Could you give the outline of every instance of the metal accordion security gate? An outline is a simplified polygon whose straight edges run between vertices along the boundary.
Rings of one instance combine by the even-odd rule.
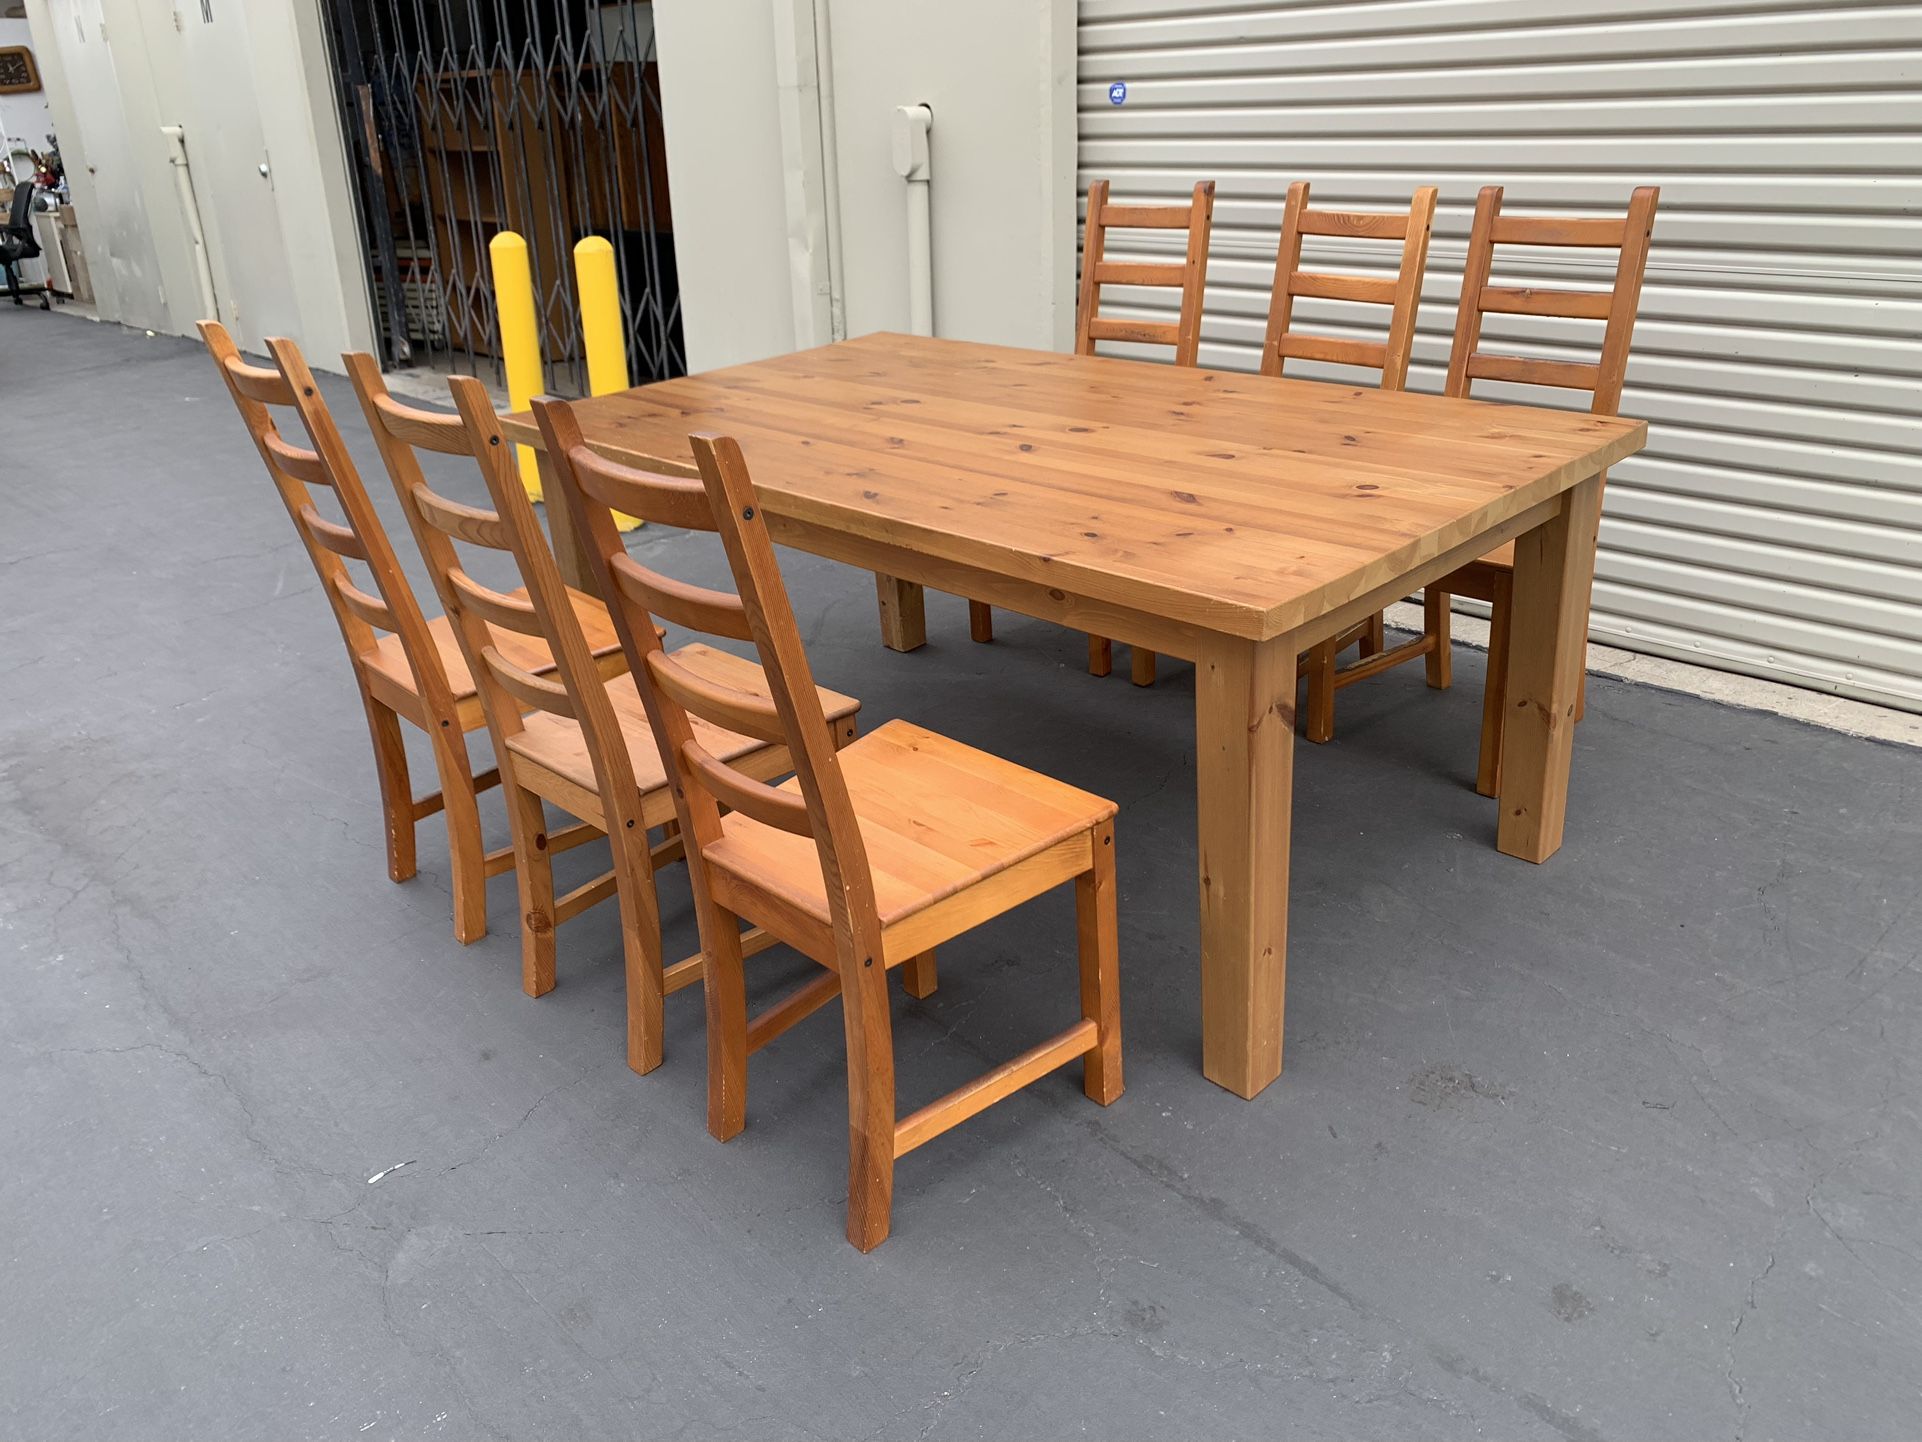
[[[494,234],[514,230],[528,242],[547,389],[556,394],[582,394],[587,389],[572,257],[575,242],[591,234],[608,238],[615,252],[631,378],[636,384],[685,373],[651,7],[635,0],[325,0],[344,130],[352,147],[364,243],[384,362],[501,377],[499,331],[487,249]]]

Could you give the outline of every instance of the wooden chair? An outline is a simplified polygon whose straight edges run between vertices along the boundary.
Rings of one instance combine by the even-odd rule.
[[[1635,189],[1622,218],[1502,216],[1502,187],[1489,186],[1479,193],[1468,249],[1445,394],[1465,398],[1476,379],[1589,391],[1591,414],[1617,416],[1660,192],[1655,186]],[[1511,542],[1424,589],[1424,646],[1440,662],[1445,685],[1450,647],[1450,596],[1463,595],[1490,602],[1491,618],[1483,717],[1476,786],[1481,795],[1495,797],[1500,791],[1502,738],[1506,714],[1507,652],[1511,621],[1515,542]],[[1491,285],[1495,245],[1613,249],[1618,251],[1612,287],[1600,292]],[[1577,362],[1489,354],[1480,348],[1483,319],[1489,313],[1600,321],[1604,327],[1597,361]]]
[[[290,340],[269,340],[273,368],[246,365],[222,324],[201,320],[199,330],[310,556],[347,648],[372,737],[384,818],[388,872],[396,883],[416,874],[416,826],[422,818],[444,811],[450,852],[454,935],[465,944],[486,935],[485,880],[511,865],[512,850],[484,851],[476,795],[498,783],[498,769],[474,772],[464,737],[484,724],[481,704],[447,618],[423,614],[299,348]],[[412,793],[401,726],[403,719],[428,735],[441,789],[417,800]],[[270,410],[287,407],[298,413],[312,448],[297,447],[282,436]],[[344,521],[328,520],[315,508],[312,486],[332,490]],[[551,659],[536,649],[522,648],[521,659],[532,670],[551,668]],[[364,566],[371,578],[371,592],[348,570],[348,560]]]
[[[1108,180],[1092,181],[1089,190],[1076,327],[1075,354],[1092,355],[1099,340],[1172,345],[1176,366],[1193,367],[1197,362],[1215,182],[1197,182],[1188,205],[1134,205],[1111,203]],[[1100,293],[1104,285],[1178,288],[1182,294],[1177,320],[1156,322],[1110,318],[1100,315]],[[1186,229],[1185,258],[1180,262],[1119,262],[1106,259],[1107,232],[1116,229]],[[1112,640],[1089,636],[1089,674],[1106,677],[1112,670]],[[992,611],[988,603],[969,600],[971,638],[978,642],[992,641]],[[1136,649],[1130,664],[1135,684],[1153,684],[1155,653]]]
[[[843,1002],[850,1122],[848,1238],[866,1252],[889,1233],[894,1162],[903,1155],[1048,1072],[1082,1057],[1084,1091],[1104,1105],[1122,1092],[1112,803],[898,720],[855,740],[839,737],[823,712],[745,463],[733,440],[696,435],[693,448],[740,594],[693,587],[657,575],[608,543],[607,508],[628,508],[629,491],[604,485],[593,498],[570,488],[570,510],[591,520],[588,550],[605,584],[632,611],[623,634],[643,646],[633,668],[674,778],[706,957],[709,1131],[725,1141],[745,1126],[746,1057],[839,993]],[[1080,948],[1080,1020],[1057,1035],[902,1119],[897,1116],[887,969],[930,967],[936,946],[1071,879],[1075,882]],[[768,678],[770,698],[718,688],[653,641],[649,617],[755,645]],[[761,926],[825,967],[825,973],[750,1021],[746,1011],[739,926]],[[787,743],[796,775],[776,788],[717,757],[702,743],[700,721]]]
[[[1294,182],[1287,194],[1260,368],[1263,375],[1281,376],[1289,359],[1375,369],[1382,390],[1405,390],[1438,191],[1434,186],[1418,187],[1405,214],[1311,208],[1309,183]],[[1300,663],[1308,678],[1308,706],[1304,715],[1305,731],[1311,740],[1326,741],[1332,736],[1335,690],[1382,669],[1436,649],[1427,636],[1386,653],[1383,618],[1378,612],[1314,648]],[[1302,270],[1301,255],[1305,236],[1400,242],[1398,269],[1393,277],[1322,273]],[[1388,330],[1382,341],[1306,334],[1293,327],[1295,300],[1303,297],[1388,306]],[[1336,656],[1358,641],[1362,660],[1338,672]],[[1430,661],[1429,677],[1431,685],[1447,685],[1446,671]]]
[[[670,834],[655,843],[650,833],[675,829],[665,774],[611,618],[601,603],[565,586],[538,526],[484,386],[469,376],[450,379],[459,418],[403,406],[384,393],[372,358],[354,356],[349,369],[432,577],[474,676],[502,771],[521,903],[523,988],[531,996],[542,996],[556,985],[556,928],[612,893],[618,900],[627,988],[626,1052],[632,1069],[647,1073],[662,1061],[664,995],[699,978],[699,956],[670,968],[663,964],[654,868],[680,855],[680,841]],[[497,510],[467,506],[432,491],[420,471],[415,446],[475,459]],[[552,856],[603,833],[610,837],[613,864],[606,873],[557,898],[553,889]],[[462,557],[462,546],[511,553],[525,587],[505,593],[473,577]],[[505,641],[520,637],[538,639],[558,660],[553,677],[532,674],[506,654]],[[755,668],[733,657],[711,652],[712,667],[736,681]],[[741,737],[715,736],[714,745],[730,754],[768,749]],[[547,803],[575,820],[557,833],[546,824]],[[615,647],[610,655],[589,641],[588,626]],[[766,757],[759,763],[783,769],[784,757]]]

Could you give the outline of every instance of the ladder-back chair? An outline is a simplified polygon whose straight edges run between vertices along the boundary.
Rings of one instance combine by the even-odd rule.
[[[571,597],[529,502],[497,415],[478,381],[453,381],[455,397],[533,604],[534,620],[560,649],[565,698],[546,697],[509,744],[515,779],[546,799],[596,825],[609,836],[627,969],[629,1062],[638,1071],[649,1071],[661,1061],[664,996],[700,979],[700,953],[668,967],[663,965],[654,869],[684,853],[676,813],[656,738],[630,674],[603,683],[585,664],[584,648],[566,634],[573,627]],[[689,669],[717,687],[765,696],[766,684],[757,665],[730,653],[695,643],[674,652]],[[705,727],[701,739],[714,752],[753,776],[783,776],[793,769],[783,747],[718,727]],[[585,451],[575,431],[552,450],[554,468],[604,467],[609,464]],[[688,508],[670,506],[610,515],[618,546],[619,522],[681,523]],[[819,700],[841,731],[853,732],[858,701],[825,691]],[[772,938],[755,933],[741,939],[745,955],[772,945]],[[527,870],[552,893],[535,850]],[[647,483],[657,478],[648,472],[615,467],[618,475]],[[698,483],[661,475],[661,484],[684,492]],[[609,608],[617,637],[625,624],[619,608]],[[476,582],[457,581],[466,596],[475,595]],[[692,517],[712,529],[704,507]],[[493,665],[505,683],[521,681]]]
[[[1075,354],[1094,355],[1099,340],[1172,346],[1174,365],[1188,367],[1197,365],[1215,182],[1197,182],[1187,205],[1116,204],[1110,200],[1109,181],[1097,179],[1089,187],[1076,325]],[[1107,317],[1100,314],[1101,290],[1110,285],[1180,289],[1178,318],[1170,322]],[[1105,254],[1110,230],[1186,230],[1184,258],[1178,262],[1111,261]],[[1106,677],[1112,670],[1112,641],[1089,635],[1089,674]],[[992,611],[988,603],[969,600],[971,639],[985,643],[992,639]],[[1137,684],[1151,684],[1155,670],[1152,652],[1134,652],[1133,676]]]
[[[1297,180],[1287,192],[1260,366],[1261,374],[1281,377],[1289,360],[1335,364],[1377,371],[1380,390],[1405,390],[1438,192],[1434,186],[1418,187],[1406,212],[1372,212],[1312,207],[1310,183]],[[1310,739],[1325,742],[1332,734],[1335,689],[1373,671],[1424,652],[1431,645],[1425,637],[1384,657],[1384,620],[1379,612],[1314,648],[1301,662],[1310,686],[1304,726]],[[1394,275],[1337,274],[1302,269],[1303,242],[1307,237],[1399,243],[1399,260]],[[1389,308],[1387,332],[1381,340],[1307,333],[1295,327],[1295,302],[1302,298],[1380,305]],[[1363,663],[1338,674],[1334,660],[1349,645],[1359,641]],[[1153,678],[1154,658],[1151,652],[1136,670],[1136,681]]]
[[[643,1072],[660,1063],[663,976],[648,831],[640,802],[622,789],[613,824],[638,830],[638,848],[617,848],[609,871],[557,898],[553,891],[552,856],[607,832],[610,823],[600,782],[601,769],[631,764],[624,745],[612,760],[602,754],[621,734],[605,703],[625,683],[626,660],[609,614],[599,601],[556,584],[545,621],[531,593],[535,581],[522,566],[523,587],[504,592],[473,577],[460,547],[514,554],[511,526],[501,511],[466,505],[431,489],[421,468],[416,449],[476,460],[497,507],[495,463],[507,464],[523,508],[528,504],[513,467],[513,448],[473,436],[472,415],[493,412],[479,381],[459,376],[449,383],[464,415],[451,416],[401,404],[385,391],[371,356],[351,355],[347,366],[403,508],[477,687],[502,775],[520,903],[523,988],[531,996],[542,996],[556,985],[556,929],[597,902],[618,893],[628,990],[627,1047],[629,1065]],[[514,641],[538,644],[557,659],[551,674],[536,675],[507,653]],[[551,803],[574,820],[559,831],[549,831],[544,803]],[[670,805],[658,797],[652,826],[659,828]],[[637,697],[629,710],[642,721]]]
[[[450,856],[454,934],[465,944],[486,935],[486,879],[511,865],[510,849],[484,850],[476,797],[499,781],[497,768],[474,772],[464,736],[484,725],[483,711],[447,618],[424,616],[301,352],[291,340],[271,339],[272,368],[244,363],[224,326],[204,319],[198,328],[306,548],[343,637],[372,737],[383,811],[389,878],[402,882],[416,875],[416,826],[422,818],[444,811]],[[401,725],[403,719],[427,733],[441,786],[438,792],[416,800],[412,793]],[[311,447],[294,446],[282,435],[271,412],[278,406],[297,412]],[[312,487],[333,491],[342,519],[336,522],[319,514]],[[360,582],[347,562],[363,565],[371,581]],[[530,667],[544,664],[541,656],[527,656]]]
[[[597,544],[591,554],[618,569],[607,578],[653,618],[756,646],[772,699],[719,691],[669,653],[653,647],[634,659],[636,676],[674,776],[706,958],[710,1132],[725,1141],[745,1125],[747,1056],[837,994],[842,997],[850,1114],[848,1238],[864,1252],[887,1238],[896,1160],[1028,1083],[1081,1057],[1085,1093],[1105,1105],[1122,1091],[1112,803],[899,720],[840,746],[821,708],[765,524],[740,451],[732,440],[697,435],[692,442],[739,594],[687,587]],[[1080,955],[1080,1018],[1063,1032],[904,1118],[897,1117],[887,969],[914,962],[963,932],[1071,880],[1075,883]],[[747,1015],[738,941],[742,922],[762,926],[825,968],[825,974],[751,1021]],[[768,786],[708,751],[695,728],[697,718],[788,744],[796,775],[781,787]]]
[[[1658,187],[1636,188],[1622,217],[1503,216],[1501,186],[1488,186],[1479,193],[1467,255],[1445,394],[1466,398],[1477,379],[1589,391],[1591,414],[1615,416],[1619,408],[1659,198]],[[1476,790],[1491,798],[1500,792],[1502,738],[1506,715],[1506,669],[1512,607],[1515,542],[1510,542],[1424,589],[1424,632],[1446,680],[1450,643],[1449,597],[1462,594],[1491,604],[1490,634]],[[1617,250],[1613,280],[1608,290],[1588,291],[1492,285],[1496,245]],[[1602,322],[1604,328],[1596,361],[1580,362],[1492,354],[1481,349],[1482,322],[1488,313]]]
[[[584,547],[591,545],[597,579],[612,599],[611,616],[631,663],[664,646],[663,631],[624,589],[628,568],[620,523],[629,519],[693,531],[713,531],[714,521],[697,474],[684,462],[657,461],[653,470],[612,463],[588,449],[569,403],[541,398],[533,403],[551,478],[585,509],[569,509]],[[630,1006],[642,1006],[642,1032],[659,1035],[662,997],[702,978],[701,953],[661,971],[650,865],[686,852],[670,779],[655,731],[631,675],[604,689],[609,706],[582,705],[583,728],[623,744],[601,743],[607,814],[626,813],[607,829],[618,862],[623,850],[633,853],[620,894],[642,899],[648,927],[628,950]],[[536,608],[551,612],[563,586],[552,554],[539,532],[491,408],[479,397],[461,407],[494,461],[490,482],[504,516],[513,517],[517,556],[525,549]],[[772,781],[794,769],[784,743],[741,728],[701,721],[695,730],[704,748],[751,778]],[[768,683],[758,663],[697,642],[673,650],[675,661],[717,694],[768,699]],[[816,697],[839,745],[857,735],[859,701],[822,688]],[[739,937],[741,956],[754,955],[778,939],[755,927]],[[652,849],[634,835],[658,826],[674,836]],[[935,988],[931,956],[919,974],[925,996]],[[659,1061],[659,1045],[653,1045],[650,1065]],[[639,810],[623,799],[639,795]]]

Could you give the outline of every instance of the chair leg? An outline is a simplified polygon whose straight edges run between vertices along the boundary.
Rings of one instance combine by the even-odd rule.
[[[454,930],[457,939],[467,945],[487,935],[487,912],[485,850],[479,818],[475,781],[462,736],[448,734],[452,727],[431,734],[441,786],[444,820],[448,839],[454,907]]]
[[[643,1075],[660,1066],[663,1056],[665,986],[658,898],[647,838],[644,834],[630,844],[625,837],[609,839],[617,876],[616,889],[622,936],[626,991],[626,1045],[628,1066]]]
[[[1336,665],[1336,638],[1331,638],[1310,649],[1308,669],[1308,702],[1304,719],[1306,738],[1313,742],[1324,743],[1332,739],[1334,724]]]
[[[1112,672],[1112,643],[1110,639],[1089,635],[1088,640],[1088,668],[1090,676],[1105,677]]]
[[[709,902],[707,923],[702,928],[704,961],[703,979],[708,1059],[707,1125],[711,1135],[722,1141],[730,1140],[744,1129],[747,1076],[747,1015],[743,961],[738,921],[724,909]]]
[[[386,857],[390,879],[397,883],[411,879],[417,873],[416,824],[410,776],[399,715],[363,690],[362,698],[372,738],[383,813]]]
[[[931,949],[905,960],[899,968],[904,989],[909,996],[918,999],[923,999],[933,994],[937,988],[936,952]]]
[[[1427,686],[1436,689],[1448,689],[1452,683],[1452,645],[1450,595],[1432,586],[1423,588],[1424,632],[1433,643],[1425,658]]]
[[[1118,973],[1117,909],[1113,825],[1111,820],[1095,829],[1093,866],[1075,880],[1081,1000],[1083,1016],[1097,1024],[1097,1044],[1083,1059],[1085,1095],[1104,1106],[1116,1100],[1123,1089]]]
[[[1502,749],[1506,712],[1506,669],[1512,617],[1512,583],[1506,577],[1495,585],[1491,603],[1490,636],[1476,789],[1482,796],[1497,797],[1500,793]]]
[[[850,1133],[847,1239],[862,1252],[871,1251],[889,1236],[896,1137],[895,1090],[891,1026],[885,975],[877,957],[843,976],[843,1010],[847,1060]]]
[[[979,643],[990,643],[993,638],[992,607],[987,603],[972,600],[968,600],[970,633],[972,641]]]
[[[520,909],[523,990],[531,997],[539,997],[552,990],[556,983],[555,896],[544,808],[539,797],[519,785],[504,766],[501,791],[508,810]]]
[[[1157,653],[1144,647],[1136,646],[1131,648],[1131,681],[1135,686],[1146,687],[1154,685],[1157,674]]]
[[[1583,648],[1583,661],[1581,674],[1579,680],[1573,720],[1578,723],[1583,720],[1585,713],[1586,690],[1588,674],[1587,663],[1588,646],[1585,640]]]
[[[1381,653],[1386,649],[1385,638],[1385,615],[1380,611],[1369,617],[1368,623],[1359,643],[1359,656],[1364,659]]]

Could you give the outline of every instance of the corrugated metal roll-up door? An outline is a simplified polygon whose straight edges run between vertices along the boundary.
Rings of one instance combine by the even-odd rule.
[[[1247,369],[1257,364],[1285,187],[1306,178],[1318,203],[1393,208],[1424,182],[1442,190],[1410,387],[1441,389],[1473,199],[1481,184],[1503,183],[1509,212],[1619,213],[1636,183],[1660,184],[1662,197],[1623,409],[1652,423],[1648,450],[1610,473],[1595,596],[1594,635],[1617,644],[1922,711],[1922,4],[1772,4],[1757,0],[1362,0],[1285,3],[1082,0],[1079,33],[1080,177],[1110,177],[1117,197],[1181,198],[1198,177],[1218,180],[1202,364]],[[1606,287],[1613,258],[1599,253],[1497,249],[1498,273],[1543,284]],[[1492,316],[1487,333],[1518,352],[1582,360],[1589,323]],[[1322,302],[1296,307],[1308,328],[1362,335],[1381,325],[1381,309]],[[1309,259],[1344,270],[1393,269],[1392,248],[1330,239]],[[1554,393],[1478,385],[1476,394],[1547,402]],[[1176,238],[1136,232],[1127,242],[1142,259]],[[1172,293],[1139,292],[1139,314],[1167,308]]]

